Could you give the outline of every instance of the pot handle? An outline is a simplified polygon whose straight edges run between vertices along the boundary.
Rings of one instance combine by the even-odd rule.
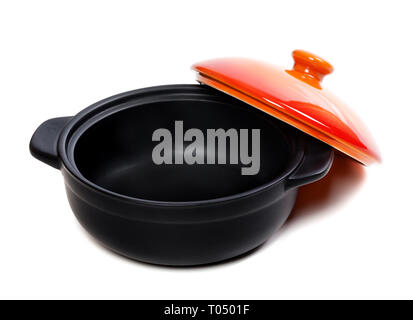
[[[58,142],[60,134],[65,126],[73,117],[60,117],[56,118],[50,119],[44,122],[37,128],[32,137],[30,143],[30,151],[32,156],[45,163],[55,168],[60,169],[60,160],[58,154]]]
[[[308,184],[316,181],[324,177],[330,169],[333,161],[334,155],[333,149],[328,145],[312,138],[308,138],[307,141],[303,158],[301,163],[298,167],[289,177],[286,184],[286,189],[289,189]]]

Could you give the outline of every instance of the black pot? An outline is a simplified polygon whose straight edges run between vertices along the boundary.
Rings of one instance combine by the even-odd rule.
[[[333,160],[333,151],[329,146],[242,102],[208,87],[197,85],[174,85],[142,89],[117,95],[94,104],[73,117],[56,118],[44,122],[35,132],[30,143],[32,156],[62,171],[70,205],[78,220],[87,231],[105,246],[130,258],[151,263],[167,265],[197,265],[221,261],[244,253],[255,248],[267,240],[286,220],[295,202],[298,186],[310,183],[321,178],[328,172]],[[209,128],[261,129],[260,172],[255,175],[241,175],[242,164],[200,165],[179,164],[157,165],[152,161],[152,151],[156,143],[152,141],[152,133],[159,128],[169,128],[172,132],[175,120],[182,120],[186,129],[198,128],[204,131]]]

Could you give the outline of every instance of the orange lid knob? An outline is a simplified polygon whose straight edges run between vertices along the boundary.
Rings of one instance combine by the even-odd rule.
[[[325,60],[318,56],[303,50],[295,50],[292,54],[294,61],[294,65],[293,70],[286,71],[291,75],[317,88],[321,89],[321,81],[325,75],[332,73],[334,69],[332,65]]]

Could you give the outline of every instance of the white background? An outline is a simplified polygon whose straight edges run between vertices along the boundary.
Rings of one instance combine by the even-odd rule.
[[[0,145],[1,151],[0,200],[0,298],[133,298],[137,299],[224,298],[240,299],[311,298],[413,298],[412,133],[413,26],[411,1],[185,1],[67,1],[15,1],[0,2]],[[152,266],[127,260],[104,249],[88,236],[77,222],[68,205],[60,172],[30,157],[28,146],[31,135],[40,123],[51,117],[73,115],[95,101],[123,91],[162,84],[194,83],[195,74],[189,69],[192,63],[206,59],[227,56],[244,56],[271,62],[288,68],[292,66],[291,50],[298,48],[309,50],[329,60],[335,67],[335,72],[324,79],[323,84],[351,106],[367,124],[375,137],[383,155],[383,163],[366,168],[345,159],[337,160],[329,176],[322,181],[302,189],[292,219],[260,249],[241,259],[208,267],[178,269]]]

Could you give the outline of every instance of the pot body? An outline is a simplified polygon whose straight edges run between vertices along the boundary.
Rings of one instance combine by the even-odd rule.
[[[145,262],[166,265],[182,266],[206,264],[224,260],[240,255],[255,248],[267,240],[276,230],[280,228],[292,210],[299,186],[318,180],[328,172],[333,160],[333,153],[330,147],[283,124],[270,124],[283,127],[290,154],[287,162],[277,175],[269,177],[263,184],[257,186],[257,179],[251,189],[210,199],[183,201],[147,199],[117,193],[87,179],[87,172],[81,172],[76,165],[76,144],[95,123],[102,123],[100,115],[111,113],[116,114],[129,103],[142,101],[146,104],[154,103],[160,99],[164,102],[174,100],[172,107],[181,108],[181,101],[201,101],[207,105],[220,103],[220,107],[214,110],[219,116],[222,108],[236,106],[242,103],[215,90],[197,85],[176,85],[148,88],[125,93],[98,102],[73,117],[57,118],[49,120],[42,124],[32,137],[30,148],[33,155],[40,160],[62,171],[70,205],[79,222],[90,234],[105,246],[114,251],[130,258]],[[144,184],[142,191],[145,194],[160,187],[155,178],[132,185],[138,189]],[[271,141],[267,142],[263,152],[271,157]],[[269,117],[265,121],[279,121],[258,111],[259,116]],[[267,158],[266,171],[274,174]],[[85,156],[77,162],[87,161],[89,156]],[[250,111],[250,107],[239,106]],[[205,180],[205,184],[211,184],[211,181]],[[181,188],[191,188],[182,184]],[[185,117],[185,112],[181,110],[181,114]],[[245,124],[249,124],[247,116]],[[116,159],[116,155],[109,163]],[[83,165],[87,168],[93,166]]]
[[[144,204],[121,202],[117,199],[109,198],[92,189],[85,186],[65,169],[63,169],[67,195],[73,212],[82,226],[95,238],[106,247],[120,254],[133,259],[145,262],[163,265],[180,266],[207,264],[224,260],[240,255],[253,249],[265,242],[272,234],[282,226],[292,209],[296,198],[297,188],[292,188],[286,192],[281,184],[270,188],[259,194],[249,197],[219,202],[209,205],[176,207],[172,206],[155,206]],[[156,216],[156,219],[138,219],[142,216]],[[198,215],[207,217],[203,219],[197,219]]]

